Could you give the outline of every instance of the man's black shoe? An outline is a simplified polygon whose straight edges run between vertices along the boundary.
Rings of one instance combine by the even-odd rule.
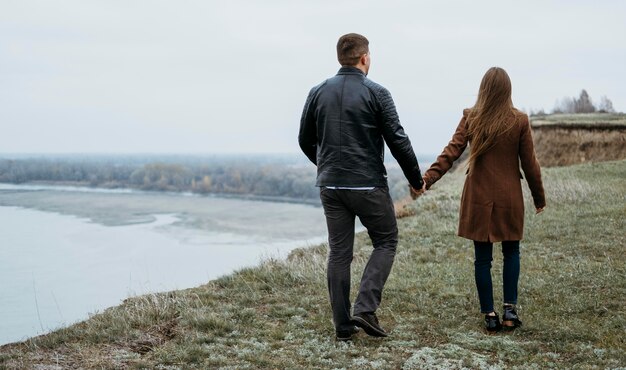
[[[374,313],[363,313],[359,314],[356,314],[352,317],[354,324],[362,328],[368,335],[376,337],[386,337],[389,335],[380,326],[377,318]]]
[[[360,330],[358,327],[354,326],[350,329],[346,330],[337,330],[336,333],[336,340],[339,341],[347,341],[351,340],[353,335],[359,332]]]

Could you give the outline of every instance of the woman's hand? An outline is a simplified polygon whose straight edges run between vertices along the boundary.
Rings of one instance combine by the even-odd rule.
[[[545,206],[540,208],[536,208],[536,214],[539,214],[544,211],[545,207]]]

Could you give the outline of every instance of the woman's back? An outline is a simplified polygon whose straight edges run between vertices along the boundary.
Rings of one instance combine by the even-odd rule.
[[[520,164],[528,182],[536,208],[545,207],[545,200],[541,177],[540,168],[535,156],[530,125],[526,114],[512,110],[507,129],[493,140],[490,146],[470,163],[461,199],[458,235],[476,241],[487,241],[496,242],[506,240],[519,240],[523,239],[524,206],[521,182]],[[446,173],[460,156],[471,141],[468,119],[470,110],[466,109],[454,135],[450,142],[425,174],[424,178],[428,189]]]
[[[507,123],[508,129],[496,138],[490,147],[470,164],[467,175],[472,187],[480,187],[481,191],[473,192],[478,198],[472,199],[482,203],[495,201],[497,206],[509,206],[516,202],[512,197],[521,196],[520,175],[520,144],[525,125],[529,125],[527,115],[517,111],[513,111]],[[473,141],[469,139],[469,146]]]

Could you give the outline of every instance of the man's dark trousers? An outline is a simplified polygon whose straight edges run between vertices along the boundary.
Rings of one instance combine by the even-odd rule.
[[[389,275],[394,260],[398,238],[398,231],[393,204],[387,187],[377,187],[372,190],[329,189],[321,186],[320,195],[326,218],[329,236],[329,251],[327,273],[328,287],[336,330],[346,330],[352,327],[350,311],[350,287],[351,279],[350,268],[353,257],[355,219],[356,215],[366,228],[371,239],[374,249],[364,270],[358,294],[353,309],[354,314],[375,312],[381,301],[383,287]]]

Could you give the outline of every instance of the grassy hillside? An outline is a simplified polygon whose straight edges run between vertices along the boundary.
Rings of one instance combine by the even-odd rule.
[[[22,343],[0,347],[0,368],[217,368],[234,369],[257,368],[341,368],[380,369],[487,368],[613,368],[626,366],[626,195],[626,161],[544,169],[548,209],[536,217],[528,203],[525,241],[522,245],[522,267],[519,311],[525,326],[511,334],[486,335],[483,330],[473,278],[473,252],[469,242],[455,236],[462,173],[446,176],[431,192],[412,203],[417,215],[400,219],[400,241],[395,265],[387,285],[379,315],[382,325],[392,334],[387,339],[374,339],[360,333],[351,344],[334,342],[325,282],[326,246],[297,250],[285,261],[269,260],[257,267],[245,269],[197,288],[134,298],[74,326]],[[366,233],[357,236],[353,273],[354,288],[371,249]],[[501,286],[501,255],[495,255],[494,285]],[[495,299],[501,301],[501,290],[495,289]]]

